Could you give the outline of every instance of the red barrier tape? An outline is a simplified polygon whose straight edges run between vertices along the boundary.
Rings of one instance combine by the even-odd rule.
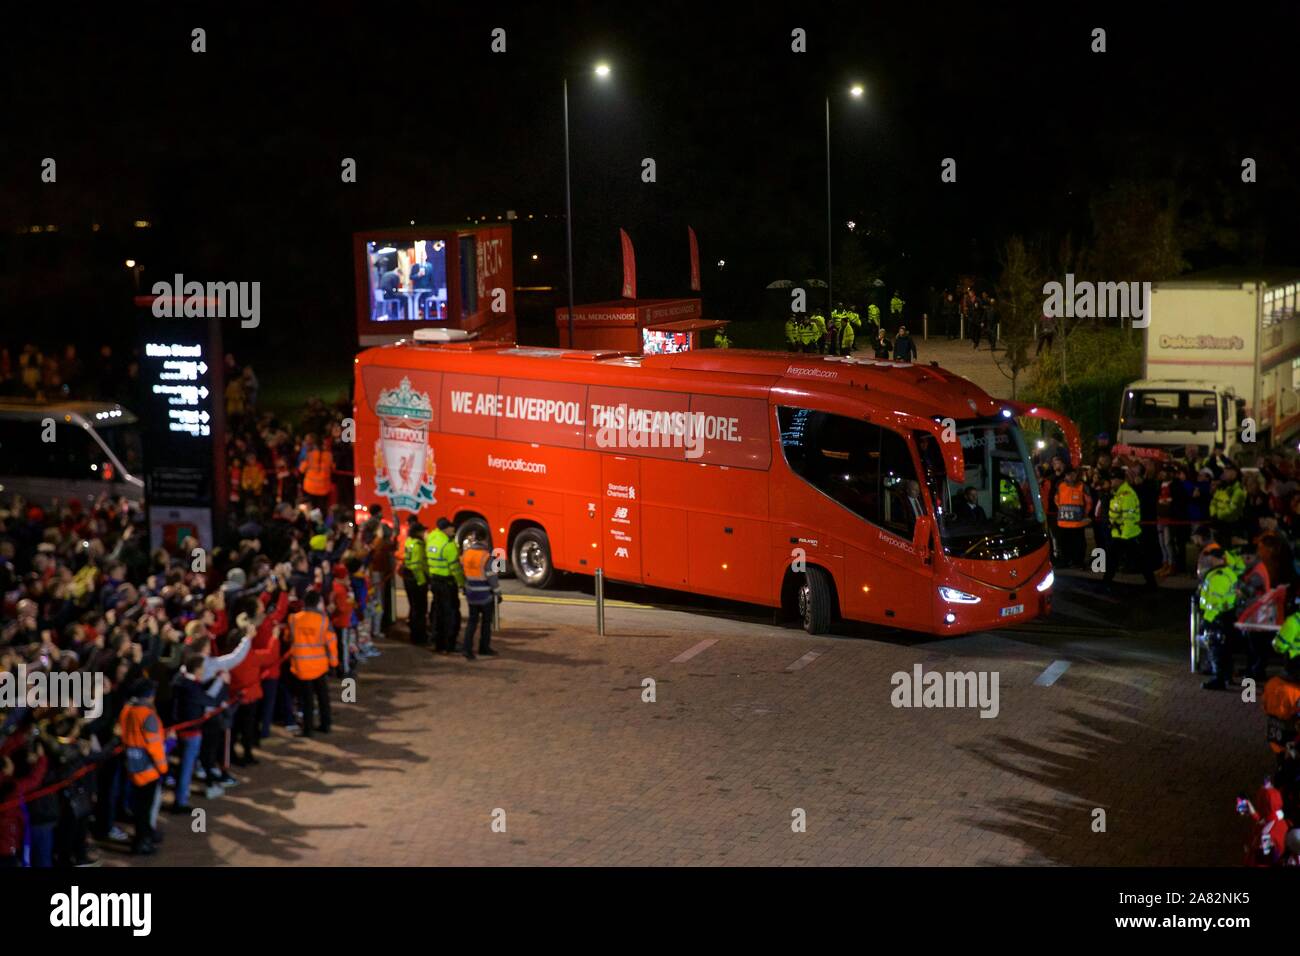
[[[0,804],[0,811],[9,810],[31,801],[57,792],[69,786],[75,781],[97,769],[99,764],[124,752],[126,747],[120,742],[101,757],[80,768],[68,778],[32,791],[21,797],[15,798]],[[200,717],[178,723],[164,728],[166,737],[205,723],[231,707],[244,702],[228,700]],[[286,651],[278,663],[282,666],[291,656],[291,651]]]

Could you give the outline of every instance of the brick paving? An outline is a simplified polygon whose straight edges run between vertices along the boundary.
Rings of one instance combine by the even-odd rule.
[[[822,637],[748,620],[667,610],[611,609],[606,639],[592,634],[590,607],[510,603],[498,658],[470,663],[392,641],[361,677],[357,704],[336,706],[336,733],[307,742],[277,735],[240,787],[208,803],[208,833],[191,833],[188,819],[165,816],[166,844],[152,865],[563,865],[754,864],[767,865],[1236,864],[1241,833],[1231,805],[1237,791],[1256,786],[1269,766],[1258,707],[1229,694],[1204,694],[1183,661],[1177,634],[1140,644],[1124,637],[1043,637],[1009,631],[958,639]],[[889,675],[919,662],[928,670],[994,670],[1000,675],[1000,715],[982,720],[974,709],[895,709]],[[1033,680],[1057,658],[1072,662],[1051,687]],[[709,637],[718,642],[681,664],[671,659]],[[645,677],[656,680],[656,702],[641,702]],[[1094,807],[1106,810],[1105,833],[1092,832]],[[807,832],[791,832],[794,810],[806,813]],[[797,671],[786,668],[814,649],[822,653]],[[505,833],[492,830],[495,811],[504,811]]]

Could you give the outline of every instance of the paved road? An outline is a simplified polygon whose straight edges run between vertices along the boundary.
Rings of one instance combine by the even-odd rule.
[[[498,658],[471,663],[392,642],[360,679],[358,703],[338,706],[338,731],[309,742],[277,736],[242,786],[208,804],[207,833],[190,833],[189,821],[170,817],[160,864],[331,865],[397,864],[1235,864],[1239,835],[1231,798],[1257,783],[1269,766],[1258,709],[1233,695],[1205,693],[1187,669],[1181,593],[1100,595],[1091,581],[1070,578],[1060,585],[1055,618],[1026,627],[944,640],[862,628],[818,638],[773,622],[763,609],[671,596],[689,609],[610,607],[607,637],[594,636],[594,612],[579,586],[507,601]],[[997,673],[999,714],[989,720],[973,709],[907,709],[891,706],[892,674],[931,670]],[[628,587],[612,596],[642,600],[661,596]],[[655,680],[655,702],[642,702],[645,679]],[[1093,832],[1097,809],[1105,811],[1105,832]],[[807,830],[791,829],[800,810]]]

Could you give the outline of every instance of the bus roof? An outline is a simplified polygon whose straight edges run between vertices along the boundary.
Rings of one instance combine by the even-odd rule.
[[[853,397],[884,409],[930,418],[964,418],[992,416],[1005,406],[973,383],[936,365],[740,349],[715,349],[658,355],[536,347],[476,340],[464,342],[416,344],[406,341],[361,352],[357,364],[586,383],[751,395],[776,388]]]
[[[7,398],[0,398],[0,416],[12,419],[40,419],[53,415],[78,415],[90,423],[96,425],[119,424],[134,424],[137,420],[135,415],[117,403],[73,400],[68,401],[62,400],[51,401],[25,398]]]

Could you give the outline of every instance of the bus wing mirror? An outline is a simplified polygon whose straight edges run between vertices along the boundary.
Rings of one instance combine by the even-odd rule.
[[[1008,405],[1016,415],[1050,421],[1057,425],[1064,434],[1069,451],[1071,463],[1076,466],[1080,466],[1082,456],[1080,436],[1077,427],[1074,422],[1062,413],[1040,406],[1016,402],[1009,402]]]
[[[910,429],[927,432],[933,436],[944,458],[948,478],[959,484],[965,481],[965,463],[964,454],[960,441],[953,440],[955,436],[948,430],[942,422],[902,412],[893,412],[873,420],[883,424],[892,425],[903,431]]]
[[[930,544],[932,528],[932,518],[928,515],[918,515],[915,520],[913,532],[913,547],[919,555],[927,552]]]

